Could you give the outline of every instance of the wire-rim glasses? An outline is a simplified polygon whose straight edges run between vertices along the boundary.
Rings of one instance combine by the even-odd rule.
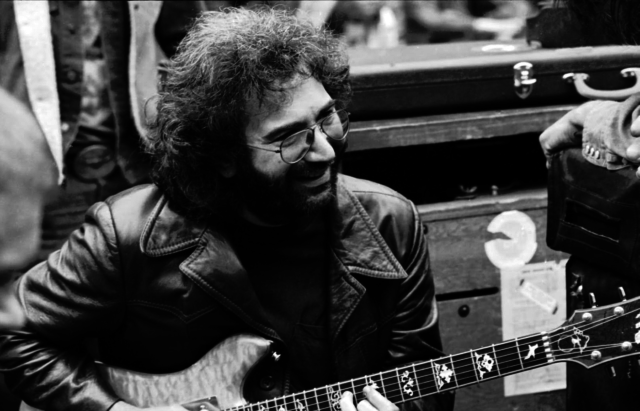
[[[272,149],[260,146],[247,144],[248,147],[276,153],[279,153],[284,162],[290,164],[294,164],[302,160],[310,150],[315,140],[315,128],[319,127],[323,134],[327,136],[330,140],[338,142],[344,141],[349,131],[350,124],[349,119],[349,114],[344,108],[331,113],[317,122],[312,126],[297,132],[283,139],[280,144],[280,149]]]

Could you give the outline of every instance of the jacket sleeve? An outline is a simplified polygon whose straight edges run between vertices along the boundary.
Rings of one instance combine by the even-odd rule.
[[[598,101],[591,103],[593,107],[584,121],[582,144],[584,157],[593,164],[613,170],[628,167],[627,162],[622,160],[626,155],[626,150],[636,137],[632,136],[630,131],[632,123],[640,116],[640,94],[635,94],[623,102],[607,101]],[[602,155],[593,155],[596,149]],[[595,150],[589,150],[592,146]]]
[[[164,1],[161,11],[155,26],[155,36],[160,46],[167,57],[170,57],[174,55],[180,42],[185,36],[195,19],[201,12],[206,10],[205,5],[203,1]]]
[[[121,321],[124,311],[124,286],[120,273],[119,256],[111,213],[106,203],[98,203],[89,210],[84,225],[73,233],[62,249],[50,255],[49,260],[36,266],[21,277],[18,287],[19,298],[28,320],[24,329],[10,333],[4,332],[0,337],[0,371],[4,373],[7,386],[19,397],[32,406],[50,411],[97,410],[107,410],[119,399],[97,373],[97,369],[85,346],[89,338],[113,333]]]
[[[391,342],[389,346],[387,368],[396,367],[400,365],[437,358],[443,356],[441,339],[438,324],[438,312],[435,296],[435,289],[433,277],[430,268],[427,241],[423,227],[415,206],[411,203],[412,222],[406,225],[405,234],[398,234],[404,237],[405,247],[401,247],[406,250],[405,255],[398,255],[400,261],[408,275],[401,285],[396,313],[394,317],[391,332]],[[443,411],[452,410],[454,397],[453,392],[442,393],[400,405],[403,411]]]

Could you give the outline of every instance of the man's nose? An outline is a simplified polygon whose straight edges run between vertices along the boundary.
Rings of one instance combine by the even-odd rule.
[[[320,127],[316,127],[314,130],[314,141],[311,146],[308,153],[305,155],[304,160],[308,162],[334,162],[336,155],[334,147],[330,143],[330,138],[324,133]]]

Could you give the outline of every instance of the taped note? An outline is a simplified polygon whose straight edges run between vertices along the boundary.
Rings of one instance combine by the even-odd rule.
[[[522,279],[520,283],[519,292],[527,298],[551,314],[555,314],[558,309],[558,302],[555,298],[538,287],[532,283],[523,279]]]
[[[501,303],[503,338],[507,340],[554,329],[562,324],[566,318],[565,266],[567,259],[558,262],[552,261],[527,264],[520,267],[501,269]],[[539,368],[513,375],[504,377],[504,386],[505,396],[511,396],[556,390],[566,388],[566,367],[564,363],[556,363]],[[536,347],[531,345],[530,350]]]

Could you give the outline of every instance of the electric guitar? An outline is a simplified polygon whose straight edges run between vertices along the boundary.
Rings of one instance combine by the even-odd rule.
[[[344,391],[352,391],[359,401],[364,385],[371,385],[396,404],[434,394],[455,389],[558,362],[569,361],[591,368],[616,359],[637,355],[640,351],[640,296],[631,300],[598,308],[579,310],[561,326],[553,330],[514,339],[489,346],[401,367],[314,389],[249,404],[242,396],[243,385],[249,372],[258,361],[272,354],[269,341],[256,336],[240,335],[227,339],[215,347],[194,365],[177,373],[158,375],[144,374],[116,368],[103,367],[102,371],[119,396],[128,403],[141,407],[181,404],[189,410],[266,411],[340,411],[339,399]],[[20,411],[36,410],[23,403]]]

